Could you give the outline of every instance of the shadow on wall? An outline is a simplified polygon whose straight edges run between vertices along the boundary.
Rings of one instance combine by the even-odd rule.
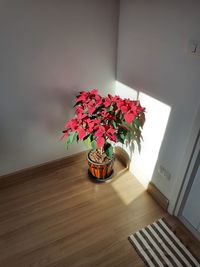
[[[38,153],[43,144],[46,144],[46,147],[50,147],[56,151],[56,148],[59,156],[59,148],[58,144],[62,134],[62,130],[65,124],[66,120],[72,116],[74,100],[79,90],[78,88],[71,88],[61,87],[57,88],[53,87],[41,87],[40,90],[30,90],[28,96],[21,95],[13,102],[12,107],[10,104],[8,114],[15,114],[15,119],[12,125],[14,131],[10,131],[9,121],[2,114],[1,118],[1,122],[0,145],[1,143],[0,159],[3,163],[13,161],[15,155],[22,151],[26,154],[26,158],[32,160],[33,153]],[[16,137],[20,136],[20,142],[16,142]],[[42,155],[43,151],[37,157],[38,159]],[[47,157],[46,161],[51,160]],[[34,141],[38,139],[38,143]],[[63,144],[59,145],[63,147]],[[8,99],[6,102],[9,103]]]
[[[41,111],[39,111],[37,120],[41,122],[44,126],[48,133],[53,134],[55,133],[55,129],[59,129],[61,131],[64,126],[66,120],[67,120],[73,116],[73,108],[75,97],[78,93],[79,89],[73,88],[64,88],[58,87],[60,88],[52,88],[51,93],[45,94],[41,98],[40,105]]]
[[[136,99],[140,100],[142,106],[146,108],[146,121],[143,130],[142,134],[144,141],[141,145],[141,150],[140,154],[137,147],[132,145],[128,146],[123,145],[122,147],[126,150],[130,157],[131,161],[130,166],[130,170],[133,174],[140,182],[140,183],[146,187],[151,180],[155,168],[159,153],[165,133],[169,118],[171,110],[170,106],[138,90],[131,88],[126,85],[116,81],[116,89],[115,94],[125,98]]]

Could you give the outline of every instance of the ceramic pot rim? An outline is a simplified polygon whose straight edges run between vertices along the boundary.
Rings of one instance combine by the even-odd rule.
[[[112,159],[109,159],[109,161],[104,163],[98,163],[91,160],[89,156],[91,152],[92,150],[93,152],[92,148],[88,153],[87,155],[87,159],[90,163],[101,166],[107,165],[111,163],[113,160],[114,162],[115,156],[114,152],[113,155]]]

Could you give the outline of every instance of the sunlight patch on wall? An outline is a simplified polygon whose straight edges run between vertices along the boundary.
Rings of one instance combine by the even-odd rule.
[[[171,107],[164,103],[144,93],[139,92],[124,85],[117,81],[116,84],[116,94],[120,96],[132,99],[137,99],[137,95],[140,101],[142,106],[146,107],[146,121],[143,129],[142,134],[144,141],[141,145],[141,153],[138,152],[137,146],[136,145],[133,153],[133,148],[122,146],[127,152],[131,158],[130,170],[143,186],[147,187],[148,184],[152,177],[157,160],[161,145],[163,140],[167,125],[171,109]]]
[[[116,95],[117,95],[123,98],[137,99],[138,97],[138,91],[134,90],[133,88],[129,87],[128,86],[124,84],[119,82],[120,81],[116,81],[115,94]]]
[[[146,120],[143,131],[142,135],[144,140],[140,155],[137,150],[133,155],[131,162],[130,168],[131,172],[135,175],[144,186],[147,186],[152,177],[157,160],[159,152],[164,136],[168,121],[171,109],[169,106],[160,101],[145,94],[140,92],[139,95],[139,99],[144,107],[146,107]]]

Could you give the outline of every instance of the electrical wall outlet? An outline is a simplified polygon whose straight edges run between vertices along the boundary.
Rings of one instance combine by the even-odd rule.
[[[171,175],[169,171],[167,171],[167,169],[161,165],[160,166],[158,170],[159,175],[168,180],[172,179],[171,178]]]

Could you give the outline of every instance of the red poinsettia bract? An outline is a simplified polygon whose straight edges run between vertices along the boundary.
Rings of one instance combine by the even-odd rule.
[[[76,98],[76,102],[74,107],[75,111],[75,117],[70,120],[66,123],[62,138],[67,138],[67,144],[71,144],[74,140],[78,141],[83,140],[92,145],[93,148],[103,148],[107,141],[116,142],[120,142],[124,143],[127,140],[135,139],[138,142],[140,142],[141,136],[141,129],[145,121],[145,108],[141,107],[140,102],[138,101],[127,99],[123,99],[118,96],[113,96],[109,94],[105,97],[100,96],[97,89],[94,89],[88,92],[82,90]]]

